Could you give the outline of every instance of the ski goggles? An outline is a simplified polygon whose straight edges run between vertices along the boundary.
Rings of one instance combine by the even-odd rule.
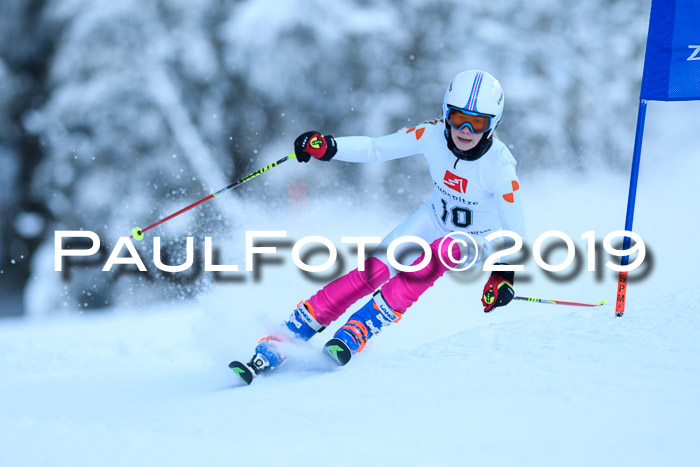
[[[472,133],[479,134],[487,132],[490,128],[493,117],[488,115],[448,106],[447,121],[450,126],[458,130],[468,127]]]

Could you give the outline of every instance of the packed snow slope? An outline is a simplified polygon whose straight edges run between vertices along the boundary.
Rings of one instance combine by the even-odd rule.
[[[615,320],[610,310],[530,310],[533,306],[515,304],[493,320],[476,315],[471,324],[456,315],[467,310],[444,313],[453,323],[432,323],[431,333],[444,335],[434,340],[422,339],[417,319],[388,330],[367,351],[343,369],[333,370],[318,354],[319,341],[291,352],[292,361],[276,375],[257,379],[251,387],[241,386],[226,366],[229,358],[249,355],[242,347],[217,360],[206,354],[201,339],[246,333],[232,328],[201,335],[199,325],[210,317],[205,310],[113,315],[35,325],[5,325],[1,331],[3,380],[0,388],[3,465],[356,465],[360,462],[371,465],[694,465],[698,457],[698,396],[700,361],[698,306],[684,296],[660,297],[631,307],[628,316]],[[434,311],[430,305],[417,309],[415,314]],[[390,344],[399,338],[404,343],[399,351]]]
[[[647,277],[630,285],[625,317],[615,318],[612,306],[579,308],[518,302],[484,315],[478,302],[485,275],[451,275],[440,280],[409,310],[404,319],[378,336],[344,368],[334,368],[320,353],[320,347],[341,323],[305,344],[288,347],[289,362],[274,374],[256,379],[251,387],[242,385],[227,367],[229,360],[249,358],[257,340],[289,313],[296,302],[314,292],[320,285],[304,278],[289,261],[264,267],[263,280],[221,284],[195,302],[144,309],[117,309],[101,314],[0,322],[0,452],[3,466],[245,465],[373,465],[616,466],[697,465],[700,409],[700,310],[696,299],[700,290],[693,282],[697,250],[689,248],[700,223],[694,210],[695,178],[700,166],[695,148],[663,140],[663,155],[649,150],[641,176],[635,229],[645,240],[651,252]],[[565,231],[586,252],[579,235],[594,229],[598,238],[623,226],[628,175],[593,170],[586,178],[559,171],[544,172],[522,180],[531,240],[549,229]],[[606,269],[599,275],[584,269],[565,281],[548,279],[530,259],[515,286],[517,294],[580,301],[615,300],[616,274]],[[312,233],[338,240],[341,235],[374,234],[401,219],[379,209],[369,214],[359,209],[347,211]],[[252,229],[289,229],[290,237],[303,232],[296,226],[336,211],[319,202],[293,219],[255,217],[256,206],[248,206]],[[654,129],[654,111],[647,122]]]

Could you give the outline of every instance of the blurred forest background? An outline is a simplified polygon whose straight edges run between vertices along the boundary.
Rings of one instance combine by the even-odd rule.
[[[500,79],[506,92],[506,111],[498,134],[518,158],[520,174],[534,174],[540,168],[560,167],[569,171],[628,170],[631,155],[650,4],[623,0],[556,1],[358,0],[113,0],[0,0],[0,314],[38,313],[66,307],[93,310],[123,302],[194,296],[206,285],[206,278],[154,288],[141,276],[114,280],[114,276],[75,269],[68,282],[53,270],[54,230],[95,230],[108,248],[137,223],[154,221],[291,152],[295,135],[313,128],[330,134],[379,136],[439,116],[444,89],[456,72],[474,68],[486,69]],[[377,202],[396,211],[412,212],[431,189],[424,166],[411,159],[375,166],[330,164],[279,184],[251,182],[235,195],[285,209],[286,204],[330,195],[352,202],[352,191],[371,177]],[[174,223],[161,232],[178,240],[163,247],[174,265],[183,247],[178,235],[204,236],[236,228],[235,202],[202,205],[186,222]]]

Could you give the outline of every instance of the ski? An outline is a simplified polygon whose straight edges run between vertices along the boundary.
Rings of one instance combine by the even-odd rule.
[[[276,368],[269,365],[264,357],[257,353],[248,364],[238,361],[233,361],[227,366],[248,385],[251,385],[256,376],[262,373],[265,373]],[[352,352],[345,342],[336,338],[331,338],[324,346],[322,350],[324,354],[332,360],[337,366],[344,366],[349,362],[352,356]]]
[[[350,360],[352,356],[352,352],[345,342],[341,340],[336,338],[332,338],[324,345],[323,350],[325,354],[329,356],[332,360],[340,366],[346,365]]]
[[[231,370],[239,376],[247,385],[251,384],[255,376],[254,371],[247,365],[241,362],[237,361],[232,361],[228,366]]]

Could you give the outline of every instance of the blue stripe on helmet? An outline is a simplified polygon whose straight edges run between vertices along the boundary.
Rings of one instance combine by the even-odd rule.
[[[470,111],[476,111],[476,102],[478,94],[483,77],[483,73],[478,72],[475,78],[467,105],[466,109]]]

